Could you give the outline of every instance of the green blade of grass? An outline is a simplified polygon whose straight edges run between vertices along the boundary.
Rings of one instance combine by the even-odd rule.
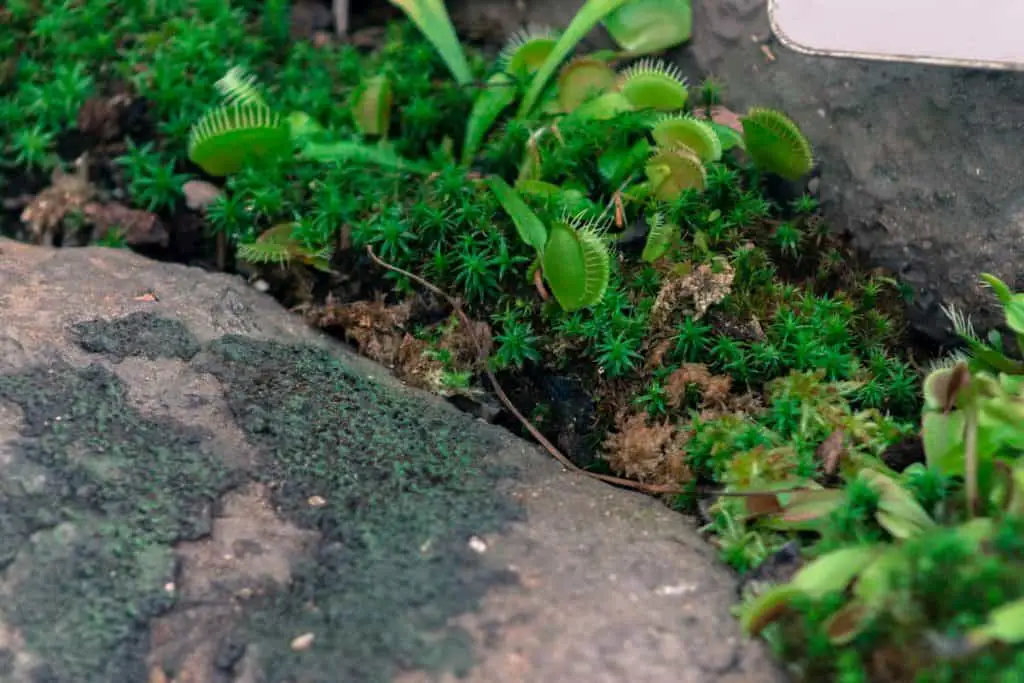
[[[548,239],[548,231],[544,224],[529,207],[515,190],[511,187],[499,176],[490,176],[486,180],[489,187],[504,209],[512,219],[522,240],[527,244],[533,247],[539,254],[543,252]]]
[[[399,156],[388,148],[372,146],[357,142],[335,142],[331,143],[307,143],[302,149],[300,157],[307,160],[325,162],[356,162],[370,164],[394,170],[422,174],[429,174],[431,170],[422,164],[410,161]]]
[[[487,132],[505,109],[515,100],[517,93],[514,80],[506,73],[498,72],[489,79],[485,88],[480,91],[475,100],[467,124],[463,146],[462,163],[467,166],[471,164]]]
[[[443,0],[388,0],[394,5],[401,9],[431,43],[438,52],[459,85],[466,85],[473,80],[472,73],[465,54]]]
[[[633,0],[589,0],[577,13],[557,42],[553,50],[531,82],[517,112],[517,118],[525,118],[529,116],[549,81],[561,64],[569,55],[580,41],[601,21],[609,14]]]

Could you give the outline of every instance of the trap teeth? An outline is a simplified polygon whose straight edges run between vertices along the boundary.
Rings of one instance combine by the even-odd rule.
[[[679,67],[670,65],[659,59],[645,58],[633,64],[622,73],[618,88],[634,107],[666,112],[682,110],[688,99],[687,82]]]

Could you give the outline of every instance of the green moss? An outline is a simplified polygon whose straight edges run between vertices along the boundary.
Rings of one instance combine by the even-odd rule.
[[[137,312],[112,321],[98,320],[86,321],[72,326],[72,333],[77,343],[87,352],[107,354],[118,360],[131,356],[141,356],[149,359],[170,358],[189,360],[200,351],[200,345],[194,336],[180,321],[157,316],[148,312]]]
[[[213,343],[205,367],[227,385],[229,404],[241,429],[268,457],[267,469],[259,475],[274,485],[275,501],[284,515],[324,535],[315,556],[297,572],[292,587],[257,603],[244,628],[244,639],[258,641],[268,680],[384,682],[404,668],[463,671],[474,661],[468,635],[447,625],[448,619],[473,608],[489,587],[514,580],[509,572],[485,568],[466,544],[471,536],[499,530],[507,522],[520,517],[519,510],[496,491],[500,476],[512,474],[478,459],[497,444],[484,442],[469,417],[428,407],[356,377],[322,351],[229,337]],[[317,634],[312,650],[296,654],[287,647],[291,638],[306,631]],[[305,502],[312,494],[324,497],[328,505],[316,509]]]
[[[13,597],[0,604],[0,613],[23,634],[27,648],[47,663],[39,679],[63,683],[105,683],[144,680],[143,660],[147,647],[147,620],[167,610],[173,602],[162,586],[173,577],[172,544],[180,539],[195,539],[208,531],[210,505],[233,480],[205,445],[204,433],[185,425],[143,417],[133,409],[118,378],[98,364],[78,370],[60,363],[0,377],[0,399],[21,406],[25,422],[11,468],[25,476],[0,491],[0,542]]]

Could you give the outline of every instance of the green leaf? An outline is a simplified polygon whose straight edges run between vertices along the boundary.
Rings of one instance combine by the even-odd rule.
[[[881,545],[861,545],[841,548],[821,556],[799,570],[793,578],[790,584],[812,598],[819,599],[831,593],[845,590],[858,574],[880,555]]]
[[[690,0],[633,0],[609,14],[604,20],[604,25],[615,42],[625,50],[636,55],[657,52],[682,44],[690,39],[692,30],[692,10]]]
[[[852,601],[838,610],[824,623],[823,627],[832,645],[847,645],[863,632],[877,614],[877,610],[859,601]]]
[[[688,114],[664,116],[652,128],[651,133],[658,146],[663,148],[684,147],[695,153],[705,163],[721,160],[722,146],[719,138],[709,124]]]
[[[649,220],[649,234],[641,257],[645,262],[652,263],[661,258],[674,243],[679,240],[681,229],[678,224],[666,222],[663,214],[659,212],[653,214]]]
[[[602,60],[585,57],[581,57],[571,61],[562,68],[557,84],[557,98],[561,112],[570,113],[586,102],[612,90],[616,85],[617,73]]]
[[[836,489],[823,489],[819,491],[811,491],[794,493],[783,500],[783,512],[769,519],[770,524],[775,528],[800,529],[812,529],[820,525],[843,500],[843,491]]]
[[[706,184],[707,177],[704,165],[696,154],[684,148],[661,150],[656,149],[645,165],[645,172],[657,199],[668,202],[676,200],[686,191],[691,189],[703,190]]]
[[[1024,643],[1024,598],[1003,605],[989,613],[987,623],[980,627],[974,629],[968,633],[968,639],[972,644],[981,645],[996,641],[1011,645],[1016,645]]]
[[[947,476],[958,476],[963,474],[965,453],[964,444],[965,413],[953,412],[948,414],[929,412],[922,417],[922,443],[929,468]]]
[[[987,273],[982,273],[980,277],[982,281],[988,285],[994,292],[1002,305],[1007,305],[1013,296],[1012,290],[1000,279],[994,275]]]
[[[467,122],[465,136],[463,144],[462,163],[467,166],[471,164],[487,132],[505,109],[515,100],[517,92],[514,80],[506,73],[499,72],[490,77],[486,85],[478,94],[475,100]]]
[[[795,122],[780,111],[762,108],[753,108],[741,119],[747,151],[757,167],[790,180],[797,180],[812,170],[814,161],[810,144]]]
[[[294,111],[287,117],[286,122],[289,128],[291,138],[296,142],[301,144],[325,133],[326,129],[304,112],[300,111]]]
[[[352,108],[353,119],[362,134],[369,136],[386,136],[390,125],[393,95],[390,79],[385,75],[377,75],[366,80],[363,89]]]
[[[935,526],[935,522],[920,505],[914,496],[897,481],[885,475],[870,469],[864,469],[859,473],[860,478],[866,481],[880,496],[875,520],[895,538],[903,540],[916,535],[927,529]]]
[[[541,180],[530,179],[521,181],[516,184],[516,189],[525,194],[545,199],[556,199],[564,193],[564,189],[556,184]]]
[[[443,0],[388,0],[394,5],[400,8],[432,44],[438,52],[459,85],[466,85],[473,80],[472,72]]]
[[[788,609],[793,600],[802,596],[802,591],[789,584],[772,587],[744,606],[740,615],[740,621],[743,631],[750,636],[757,636],[767,626],[780,618]]]
[[[516,190],[508,185],[501,177],[493,175],[487,178],[486,182],[500,203],[515,225],[521,239],[540,253],[544,251],[548,238],[548,232],[544,224],[522,199]]]
[[[546,86],[561,64],[569,55],[580,41],[606,16],[631,1],[629,0],[589,0],[576,14],[557,42],[554,48],[538,72],[531,81],[517,112],[517,118],[525,118],[529,117]]]
[[[715,132],[720,141],[723,152],[735,147],[745,150],[746,146],[743,137],[739,132],[726,125],[711,121],[708,121],[709,124]]]
[[[591,229],[586,227],[577,229],[561,220],[551,225],[548,241],[541,256],[544,275],[555,298],[564,311],[569,312],[597,304],[604,295],[610,275],[610,256],[605,245]]]
[[[630,103],[619,91],[611,91],[598,96],[578,106],[572,113],[573,117],[580,120],[611,120],[623,113],[633,111],[634,107]]]
[[[853,593],[861,602],[875,608],[881,608],[890,597],[893,589],[892,577],[905,568],[909,566],[910,561],[900,545],[893,545],[888,547],[872,562],[861,571],[853,588]]]
[[[599,172],[606,183],[612,187],[617,187],[634,171],[642,166],[650,152],[650,144],[642,138],[629,148],[613,147],[600,154],[597,160]]]
[[[992,368],[998,371],[1013,374],[1020,374],[1024,373],[1024,362],[1014,360],[1007,357],[1002,352],[998,351],[978,340],[963,336],[962,338],[973,356],[978,360]]]
[[[394,170],[422,174],[429,174],[431,169],[420,163],[407,160],[399,156],[388,147],[373,146],[357,142],[335,142],[331,143],[308,143],[303,146],[300,156],[306,160],[325,162],[351,162],[364,163]]]

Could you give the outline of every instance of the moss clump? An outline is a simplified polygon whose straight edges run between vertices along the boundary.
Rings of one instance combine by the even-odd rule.
[[[149,359],[166,358],[189,360],[200,351],[200,343],[180,321],[161,317],[148,312],[137,312],[112,321],[96,320],[79,323],[72,327],[72,333],[78,345],[88,352],[110,355],[119,361],[131,356],[141,356]]]
[[[3,617],[23,634],[27,648],[46,662],[37,679],[65,683],[115,683],[144,680],[148,619],[168,610],[174,602],[163,586],[174,577],[172,546],[177,540],[197,538],[208,531],[210,505],[234,480],[207,447],[203,432],[174,422],[143,417],[131,405],[120,380],[98,364],[79,370],[60,363],[0,377],[0,400],[18,405],[24,413],[23,438],[15,444],[14,470],[36,475],[33,486],[5,486],[0,494],[0,545],[8,562],[5,579],[11,583],[11,597],[0,606]]]
[[[273,485],[279,510],[299,523],[324,535],[315,556],[295,574],[291,587],[256,603],[240,638],[258,641],[268,681],[301,680],[313,683],[342,681],[385,682],[405,668],[463,672],[474,662],[468,635],[447,625],[448,619],[471,609],[490,587],[514,580],[510,572],[485,568],[466,544],[470,536],[489,533],[520,517],[519,509],[496,490],[501,476],[514,473],[480,460],[478,455],[494,448],[464,415],[429,408],[357,377],[321,350],[228,337],[213,343],[205,367],[225,384],[230,408],[253,444],[267,454],[267,468],[259,475]],[[312,650],[296,654],[288,648],[289,639],[303,631],[317,634]],[[328,503],[316,509],[306,502],[311,495],[322,496]]]

